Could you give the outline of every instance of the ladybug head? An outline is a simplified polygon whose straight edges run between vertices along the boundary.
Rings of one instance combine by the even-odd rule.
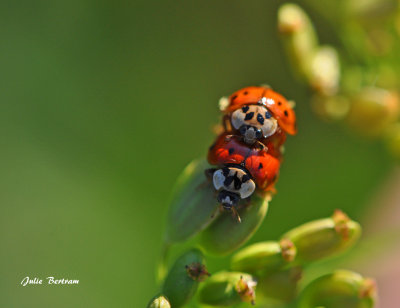
[[[247,172],[241,168],[236,166],[228,166],[216,170],[213,175],[213,184],[215,189],[219,191],[217,199],[222,205],[225,209],[229,210],[236,205],[240,200],[248,197],[254,192],[255,188],[255,184]]]
[[[232,112],[231,118],[231,122],[234,129],[238,130],[243,137],[245,142],[248,144],[252,144],[258,140],[263,138],[267,138],[275,133],[278,127],[278,123],[277,121],[266,107],[261,105],[246,105]]]
[[[240,199],[240,197],[238,194],[224,190],[223,190],[218,193],[217,199],[224,209],[229,210],[230,210],[239,203]]]

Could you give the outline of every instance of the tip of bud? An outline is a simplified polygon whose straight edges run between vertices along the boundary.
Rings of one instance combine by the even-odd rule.
[[[187,272],[189,277],[194,280],[199,282],[203,281],[208,277],[211,275],[207,270],[205,265],[202,264],[198,262],[195,262],[185,266]]]
[[[165,296],[161,295],[154,297],[150,302],[147,307],[150,308],[171,308],[171,306],[169,302]]]
[[[254,280],[245,280],[242,275],[236,285],[236,290],[240,296],[243,302],[249,302],[253,304],[254,306],[255,302],[255,288],[257,284],[258,283]]]
[[[377,292],[377,286],[376,281],[370,278],[366,278],[362,283],[359,294],[359,296],[361,299],[368,298],[372,298],[372,299],[376,298]]]
[[[284,260],[285,260],[288,262],[292,262],[294,259],[297,253],[297,250],[295,246],[291,240],[284,238],[280,240],[281,253]]]
[[[349,237],[349,228],[348,223],[350,219],[344,212],[338,209],[336,209],[333,214],[332,217],[333,220],[335,225],[335,229],[337,233],[341,235],[344,240],[348,239]]]
[[[302,9],[298,6],[294,4],[285,4],[279,9],[278,18],[278,28],[280,33],[285,34],[291,34],[300,31],[304,27],[306,18],[304,13]]]

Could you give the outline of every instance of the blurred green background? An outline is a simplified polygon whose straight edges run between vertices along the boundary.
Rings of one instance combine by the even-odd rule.
[[[309,220],[330,215],[335,208],[340,208],[356,219],[363,217],[365,205],[389,170],[391,164],[380,147],[352,136],[337,126],[322,123],[311,114],[307,91],[293,79],[276,33],[276,10],[283,1],[74,1],[4,1],[0,2],[0,141],[1,198],[0,227],[0,307],[143,307],[156,291],[155,266],[160,248],[169,194],[176,178],[187,163],[195,158],[204,156],[213,138],[212,126],[219,121],[218,99],[244,86],[266,83],[297,102],[299,134],[288,139],[277,195],[272,201],[267,219],[251,241],[273,239],[288,229]],[[81,280],[78,286],[21,286],[20,282],[25,276],[45,278],[49,276]],[[330,25],[311,11],[321,37],[329,42]]]

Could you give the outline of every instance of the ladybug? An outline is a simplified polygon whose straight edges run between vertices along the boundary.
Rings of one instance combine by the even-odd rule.
[[[251,147],[245,143],[235,138],[229,138],[229,134],[225,132],[218,137],[215,143],[210,148],[208,154],[208,162],[219,167],[206,170],[206,174],[212,179],[213,186],[218,193],[217,199],[224,209],[233,211],[240,220],[237,214],[236,208],[240,200],[249,198],[257,188],[264,191],[274,191],[274,185],[278,176],[280,165],[280,160],[268,153],[256,147]]]
[[[226,100],[221,100],[220,108],[225,113],[223,122],[226,131],[231,131],[235,135],[239,134],[246,143],[251,145],[256,143],[262,147],[268,142],[268,139],[272,139],[275,145],[282,145],[286,138],[285,132],[292,135],[297,134],[296,121],[296,117],[290,103],[280,94],[267,87],[263,86],[258,87],[252,86],[241,89],[235,92]]]

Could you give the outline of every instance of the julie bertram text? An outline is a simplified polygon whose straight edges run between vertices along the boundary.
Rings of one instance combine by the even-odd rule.
[[[45,284],[52,285],[64,285],[79,284],[79,280],[67,279],[64,278],[60,279],[56,279],[53,277],[46,277],[45,282],[44,284],[42,279],[35,277],[31,278],[28,276],[21,281],[21,285],[23,286],[32,285],[41,285]]]

